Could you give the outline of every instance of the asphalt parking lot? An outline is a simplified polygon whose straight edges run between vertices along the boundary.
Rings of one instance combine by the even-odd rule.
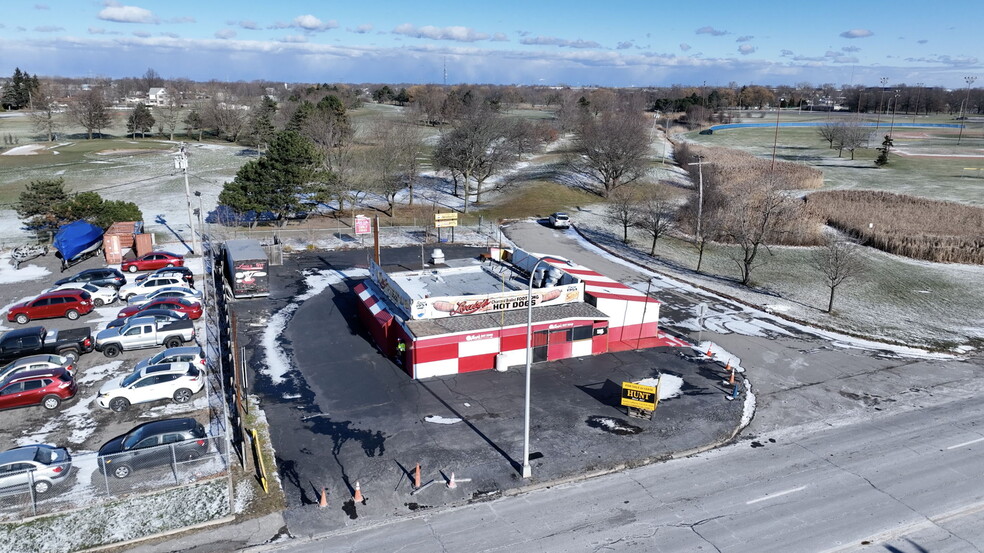
[[[485,371],[414,381],[375,349],[356,317],[353,286],[361,280],[342,278],[353,268],[365,268],[366,250],[329,252],[298,252],[286,257],[284,266],[272,267],[270,299],[235,302],[241,336],[253,353],[248,366],[258,371],[252,381],[271,428],[280,478],[289,504],[285,515],[291,535],[309,536],[373,520],[484,499],[649,462],[730,439],[742,418],[742,401],[727,402],[722,367],[685,348],[664,348],[616,353],[535,365],[532,377],[531,450],[532,478],[524,480],[518,476],[523,452],[524,368],[515,366],[505,372]],[[655,377],[659,372],[682,379],[681,395],[661,402],[652,420],[629,418],[619,403],[620,382]],[[289,312],[289,322],[274,340],[286,353],[291,371],[277,384],[265,371],[264,338],[272,320]],[[384,249],[382,263],[420,269],[420,248]],[[305,277],[317,273],[338,277],[332,286],[300,303],[293,298],[306,292]],[[442,245],[447,258],[476,256],[482,249]],[[435,483],[413,494],[413,470],[420,463],[423,483]],[[351,500],[356,481],[365,500],[361,504]],[[322,486],[327,492],[328,508],[318,509]],[[446,485],[453,471],[458,485],[452,490]]]
[[[68,448],[73,457],[81,461],[85,454],[97,451],[106,441],[152,419],[177,416],[191,416],[208,423],[207,399],[204,390],[195,395],[189,403],[180,405],[170,401],[161,401],[131,406],[126,412],[116,413],[102,408],[94,401],[100,386],[111,378],[128,373],[137,362],[158,352],[163,348],[149,348],[125,352],[111,359],[96,351],[80,356],[74,375],[80,389],[75,397],[62,403],[57,409],[50,411],[40,406],[36,406],[0,411],[0,443],[5,444],[3,449],[31,443],[44,443]],[[16,274],[0,288],[0,305],[4,306],[4,316],[0,318],[0,330],[4,331],[38,325],[51,329],[90,327],[93,336],[107,325],[127,303],[121,301],[99,308],[75,321],[63,318],[41,319],[22,325],[5,320],[6,307],[37,295],[53,285],[54,281],[86,269],[107,266],[101,257],[91,258],[61,273],[60,260],[49,254],[22,264],[22,270],[31,266],[45,267],[51,274],[29,280],[16,280]],[[89,467],[85,462],[74,463],[77,471],[92,471],[95,467],[94,460]],[[89,481],[88,473],[79,482]],[[129,282],[135,274],[127,273]]]

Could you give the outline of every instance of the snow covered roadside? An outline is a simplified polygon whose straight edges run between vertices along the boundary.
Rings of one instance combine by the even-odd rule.
[[[225,477],[169,490],[158,493],[129,498],[94,508],[78,510],[56,516],[40,517],[27,524],[0,524],[0,538],[4,551],[12,553],[68,553],[108,544],[118,543],[151,535],[215,521],[229,515],[228,483]]]

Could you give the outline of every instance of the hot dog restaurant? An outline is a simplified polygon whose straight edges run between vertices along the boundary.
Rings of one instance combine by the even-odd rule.
[[[370,261],[370,278],[357,285],[359,317],[382,352],[391,357],[414,379],[491,369],[506,370],[509,366],[526,365],[528,308],[532,300],[532,362],[579,357],[615,351],[662,346],[681,346],[685,343],[658,330],[659,302],[636,290],[564,258],[509,249],[491,248],[489,254],[476,259],[448,260],[421,271],[388,272]]]

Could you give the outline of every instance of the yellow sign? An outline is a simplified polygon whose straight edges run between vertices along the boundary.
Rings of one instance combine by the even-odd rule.
[[[652,386],[645,386],[629,382],[622,382],[621,405],[623,406],[654,411],[658,400],[657,393],[657,388]]]
[[[439,228],[456,227],[458,223],[456,219],[454,220],[435,220],[435,228]]]
[[[436,221],[457,221],[458,217],[458,213],[454,212],[449,213],[436,213],[434,216]]]

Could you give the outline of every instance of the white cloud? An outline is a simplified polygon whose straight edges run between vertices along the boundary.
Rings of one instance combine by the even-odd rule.
[[[680,50],[685,52],[691,50],[692,46],[686,43],[681,43],[679,46]]]
[[[786,49],[782,49],[780,52],[781,57],[788,57],[793,56],[794,52],[790,50]]]
[[[845,52],[854,53],[858,52],[862,49],[861,48],[856,46],[846,46],[841,48],[841,50]]]
[[[259,26],[256,22],[249,20],[238,21],[238,26],[244,29],[253,30],[259,30]]]
[[[705,26],[700,28],[695,31],[696,34],[709,34],[715,36],[719,36],[727,34],[727,31],[719,30],[715,29],[710,26]]]
[[[845,31],[839,34],[841,37],[851,39],[868,37],[874,34],[872,31],[865,29],[853,29],[851,30]]]
[[[491,41],[498,42],[506,42],[510,41],[506,34],[499,32],[496,33],[495,32],[491,38]]]
[[[632,48],[633,44],[631,41],[625,41],[621,42],[618,42],[616,49],[621,50],[628,49]]]
[[[97,18],[104,20],[123,23],[151,23],[155,24],[159,23],[159,19],[149,10],[134,6],[125,6],[114,2],[110,3],[108,1],[105,8],[98,13]]]
[[[287,35],[278,40],[279,42],[286,43],[307,43],[307,38],[302,35]]]
[[[106,34],[106,30],[104,28],[94,27],[89,27],[88,29],[88,33],[91,34]]]
[[[372,31],[374,27],[370,24],[362,24],[353,29],[350,29],[350,31],[359,34],[364,34],[368,33]]]
[[[757,50],[755,47],[749,44],[743,44],[738,47],[738,52],[743,55],[748,55],[753,53]]]
[[[519,43],[526,45],[548,45],[581,49],[586,48],[599,48],[602,46],[598,43],[593,41],[586,41],[579,39],[573,41],[555,37],[548,37],[539,36],[531,38],[522,38]]]
[[[148,38],[152,36],[152,34],[148,32],[144,31],[136,31],[132,33],[132,35],[141,38]]]
[[[416,38],[425,38],[435,40],[448,40],[462,42],[473,42],[491,39],[487,33],[478,32],[471,28],[462,26],[437,27],[433,26],[428,26],[418,27],[409,23],[398,25],[391,33]]]
[[[214,33],[214,36],[219,39],[223,39],[224,40],[234,38],[237,34],[235,30],[229,29],[223,29]]]
[[[339,27],[338,23],[334,20],[323,22],[318,18],[310,14],[306,14],[295,18],[292,23],[292,27],[299,28],[308,31],[322,31]]]
[[[929,41],[926,39],[921,39],[916,42],[919,44],[925,44]]]
[[[741,36],[736,39],[736,42],[746,42],[751,41],[755,37],[751,35],[743,35],[745,36]]]
[[[186,23],[196,23],[196,18],[189,16],[183,16],[179,17],[173,18],[167,20],[167,23],[173,23],[177,24]]]

